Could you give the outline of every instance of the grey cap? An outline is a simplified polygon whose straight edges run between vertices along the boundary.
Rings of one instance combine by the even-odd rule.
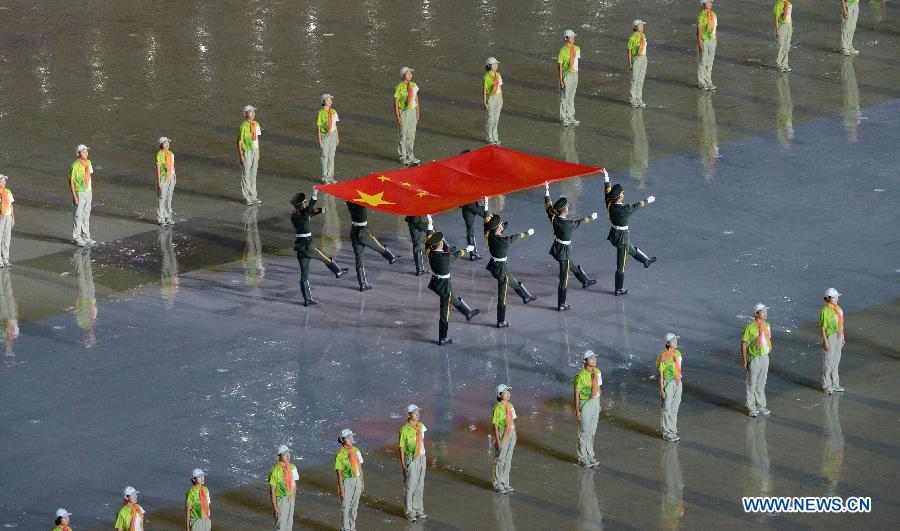
[[[700,0],[700,5],[703,5],[707,3],[713,3],[713,0]]]
[[[566,29],[563,34],[564,38],[573,37],[577,36],[576,35],[574,31],[570,29]]]
[[[165,136],[163,136],[159,138],[158,143],[160,146],[165,142],[171,142],[171,139]]]
[[[285,444],[281,444],[277,449],[275,454],[279,455],[290,452],[290,451],[289,447]]]
[[[73,514],[69,512],[66,509],[62,508],[58,508],[56,511],[56,517],[58,518],[70,516]]]
[[[405,75],[406,73],[410,72],[414,72],[414,69],[405,66],[400,69],[400,73],[401,77]]]
[[[324,103],[328,98],[334,99],[334,97],[330,94],[326,93],[321,95],[321,102]]]
[[[244,106],[242,110],[243,113],[246,113],[257,110],[256,109],[256,108],[250,104],[248,104]]]
[[[586,360],[593,357],[596,357],[596,355],[593,351],[589,349],[584,352],[583,356],[583,360]]]
[[[194,478],[205,476],[205,472],[201,469],[200,468],[196,468],[191,471],[191,477]]]
[[[80,152],[87,149],[89,150],[88,146],[87,146],[83,144],[78,144],[80,145],[76,146],[75,151],[76,155],[80,154]]]
[[[140,492],[133,488],[135,487],[129,486],[125,488],[123,492],[124,496],[131,496],[136,495]]]
[[[637,28],[638,26],[642,24],[646,24],[646,22],[640,19],[635,19],[633,22],[633,28]]]
[[[486,66],[489,66],[495,64],[499,64],[499,61],[494,57],[489,57],[486,61]]]
[[[412,413],[416,411],[420,411],[421,409],[420,407],[414,404],[411,404],[407,406],[407,413]]]
[[[340,438],[343,439],[347,437],[353,436],[355,434],[349,429],[342,429],[340,433]]]
[[[825,296],[831,298],[835,298],[840,297],[841,294],[834,288],[828,288],[825,293]],[[1,176],[0,176],[1,179],[3,177]]]
[[[675,334],[671,332],[665,335],[665,342],[667,343],[675,339],[681,338]]]
[[[9,178],[6,175],[2,174],[0,174],[0,180],[6,180]]]
[[[499,384],[496,389],[497,396],[504,392],[508,391],[512,388],[506,384]]]
[[[755,314],[760,311],[766,310],[769,308],[762,303],[758,303],[754,306],[753,313]]]

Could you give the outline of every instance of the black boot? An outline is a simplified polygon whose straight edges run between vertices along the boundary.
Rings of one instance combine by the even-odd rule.
[[[570,307],[566,302],[566,298],[567,292],[566,288],[562,287],[558,287],[558,311],[569,311]]]
[[[330,271],[334,274],[336,278],[340,278],[346,273],[348,272],[348,269],[339,267],[335,262],[333,258],[330,258],[330,261],[326,263],[326,265]]]
[[[317,300],[312,298],[311,295],[309,283],[308,281],[301,281],[301,291],[304,301],[303,305],[307,306],[319,304]]]
[[[465,316],[467,321],[471,321],[476,315],[480,313],[480,309],[471,309],[460,297],[459,303],[456,307],[458,311],[459,311]]]
[[[423,251],[415,251],[414,256],[416,271],[416,276],[424,275],[425,273],[424,258]]]
[[[638,248],[634,248],[637,255],[637,259],[643,264],[645,268],[649,268],[650,265],[656,261],[657,261],[657,257],[649,257]]]
[[[585,273],[580,265],[577,265],[573,272],[576,277],[582,284],[583,288],[587,288],[597,282],[596,280],[591,278]]]
[[[532,301],[537,300],[537,297],[529,293],[525,286],[520,282],[518,282],[517,286],[514,288],[517,294],[523,299],[523,303],[527,304]]]
[[[509,323],[505,319],[506,310],[506,306],[498,303],[497,308],[497,328],[504,328],[509,327]]]
[[[467,244],[473,247],[473,249],[470,253],[469,257],[470,261],[481,260],[482,256],[478,254],[477,249],[475,246],[476,240],[474,236],[470,237],[467,237]]]
[[[391,265],[401,258],[400,256],[396,255],[391,251],[386,248],[380,253]]]
[[[357,279],[358,277],[359,287],[360,291],[367,291],[373,289],[375,287],[367,282],[366,274],[364,266],[356,267]]]
[[[439,336],[438,345],[442,346],[453,343],[453,340],[448,338],[447,337],[449,322],[439,321]]]
[[[629,290],[623,289],[624,281],[624,272],[616,272],[615,275],[615,292],[614,292],[616,296],[626,295]]]

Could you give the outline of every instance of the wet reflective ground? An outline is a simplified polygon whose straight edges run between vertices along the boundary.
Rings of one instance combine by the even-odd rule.
[[[400,476],[393,449],[405,404],[417,402],[429,432],[428,529],[746,528],[885,528],[900,516],[897,473],[900,400],[894,377],[900,357],[897,216],[900,119],[896,5],[862,2],[854,59],[834,54],[840,30],[835,7],[797,0],[791,75],[776,74],[769,3],[720,4],[720,40],[712,96],[696,90],[691,26],[696,8],[659,0],[641,9],[619,2],[201,2],[112,4],[87,1],[75,13],[63,2],[5,2],[0,9],[0,166],[17,198],[11,270],[0,271],[0,314],[5,348],[0,374],[0,524],[27,530],[45,527],[57,505],[75,512],[75,528],[109,528],[123,486],[137,486],[154,528],[178,528],[190,467],[208,469],[217,529],[259,529],[269,526],[264,480],[274,446],[286,440],[302,457],[298,524],[309,528],[337,529],[339,513],[329,463],[339,428],[352,427],[366,456],[367,495],[358,522],[363,530],[403,526]],[[611,297],[614,257],[602,220],[577,232],[575,254],[600,283],[589,291],[571,290],[572,313],[554,312],[556,267],[546,252],[551,240],[539,190],[492,200],[516,230],[538,230],[511,253],[511,268],[541,300],[508,309],[509,330],[493,329],[496,288],[481,262],[455,265],[454,288],[484,313],[471,323],[451,316],[452,347],[436,348],[436,299],[408,259],[391,266],[369,255],[369,279],[378,289],[361,295],[351,274],[338,282],[313,263],[312,286],[321,307],[301,307],[286,198],[317,181],[318,154],[310,134],[319,94],[330,91],[341,114],[338,180],[396,166],[389,97],[399,66],[415,66],[423,105],[416,152],[425,161],[479,146],[483,135],[478,84],[486,55],[500,58],[506,94],[499,135],[508,147],[607,167],[631,200],[653,193],[659,201],[633,218],[633,239],[659,262],[648,271],[628,266],[626,299]],[[737,352],[740,328],[757,300],[770,304],[775,346],[768,386],[772,418],[752,420],[742,414],[743,377]],[[581,350],[598,350],[605,383],[596,472],[575,466],[575,424],[567,405]],[[512,383],[520,430],[512,478],[518,493],[506,498],[491,492],[487,421],[494,385]],[[660,441],[652,362],[668,329],[681,334],[686,384],[678,446]],[[841,369],[846,396],[825,398],[817,389],[822,359],[815,329],[823,289],[831,285],[842,291],[849,335]],[[78,142],[87,143],[96,169],[92,250],[77,250],[68,243],[71,219],[64,173]],[[873,512],[867,515],[744,515],[741,495],[872,496]],[[259,208],[241,206],[233,143],[241,106],[255,103],[263,128]],[[567,26],[577,30],[584,57],[576,106],[582,127],[559,129],[552,59]],[[151,157],[162,134],[173,138],[178,165],[174,228],[157,229]],[[648,21],[650,59],[642,112],[628,107],[624,44],[636,16]],[[312,227],[322,249],[351,265],[346,208],[325,197],[329,209]],[[592,177],[559,185],[581,216],[602,208],[602,183]],[[403,220],[373,213],[371,227],[390,246],[409,257],[408,231]],[[452,210],[435,222],[456,243],[464,242],[461,215]]]

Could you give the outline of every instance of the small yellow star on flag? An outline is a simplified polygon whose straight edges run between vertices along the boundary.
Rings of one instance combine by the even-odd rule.
[[[383,200],[384,190],[376,194],[367,194],[359,190],[355,190],[359,196],[359,197],[352,200],[354,202],[366,204],[372,206],[377,206],[389,204],[395,204],[395,203]]]
[[[377,178],[382,182],[389,181],[390,181],[390,178],[389,178],[384,175],[382,175]]]
[[[428,195],[430,194],[426,191],[424,190],[420,190],[417,192],[417,196],[419,197],[423,197]]]
[[[400,184],[405,187],[411,187],[412,185],[412,183],[408,182],[404,182]]]

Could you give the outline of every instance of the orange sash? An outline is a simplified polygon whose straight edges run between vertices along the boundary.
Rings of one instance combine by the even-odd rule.
[[[768,325],[765,321],[761,321],[757,319],[756,321],[759,331],[757,342],[757,347],[762,349],[763,341],[763,336],[765,333],[766,340],[771,351],[772,346],[770,329]]]
[[[506,421],[506,428],[503,437],[504,442],[509,436],[514,427],[513,409],[510,403],[508,401],[505,405]]]
[[[642,32],[640,35],[640,42],[639,55],[645,55],[646,53],[646,45],[645,36]]]
[[[168,149],[161,149],[164,153],[166,168],[168,174],[174,171],[174,154]]]
[[[350,449],[344,449],[346,450],[351,467],[351,472],[354,477],[359,477],[360,473],[360,467],[359,458],[357,452],[358,451],[355,447],[351,446]]]
[[[9,194],[9,190],[6,188],[2,188],[0,191],[0,215],[6,215],[9,211],[10,207]]]
[[[327,129],[326,134],[330,134],[332,130],[333,120],[333,109],[329,107],[328,112],[328,118]]]
[[[569,68],[571,71],[573,67],[576,59],[576,49],[574,44],[572,43],[567,43],[568,48],[569,46],[570,60],[570,64]]]
[[[135,531],[137,523],[138,517],[143,515],[144,512],[140,505],[136,503],[131,504],[131,514],[129,531]]]
[[[499,89],[500,83],[500,76],[498,72],[495,72],[494,75],[493,85],[491,95],[496,94]]]
[[[406,109],[410,109],[413,103],[414,99],[413,85],[411,81],[406,81],[407,89],[407,98]]]
[[[833,304],[829,303],[830,308],[833,310],[837,317],[838,321],[838,333],[843,335],[844,331],[844,318],[842,310],[838,304]]]
[[[420,423],[416,422],[415,426],[416,436],[416,448],[414,454],[415,457],[421,456],[424,450],[423,436]]]
[[[781,22],[785,22],[787,20],[791,13],[791,3],[787,0],[784,1],[784,6],[782,14]]]
[[[210,514],[209,507],[209,500],[208,493],[204,487],[200,485],[199,492],[201,508],[201,518],[209,518]]]
[[[90,161],[88,160],[79,159],[84,169],[84,180],[86,189],[90,189],[91,173],[90,171],[91,167]]]
[[[290,495],[294,493],[295,487],[292,469],[289,463],[280,463],[282,469],[286,491]]]
[[[591,393],[590,398],[594,398],[597,397],[599,390],[599,377],[597,369],[593,367],[591,375]]]
[[[707,13],[707,29],[714,38],[716,37],[715,26],[715,16],[711,8]]]
[[[256,141],[257,139],[257,131],[255,121],[250,121],[251,140]]]

